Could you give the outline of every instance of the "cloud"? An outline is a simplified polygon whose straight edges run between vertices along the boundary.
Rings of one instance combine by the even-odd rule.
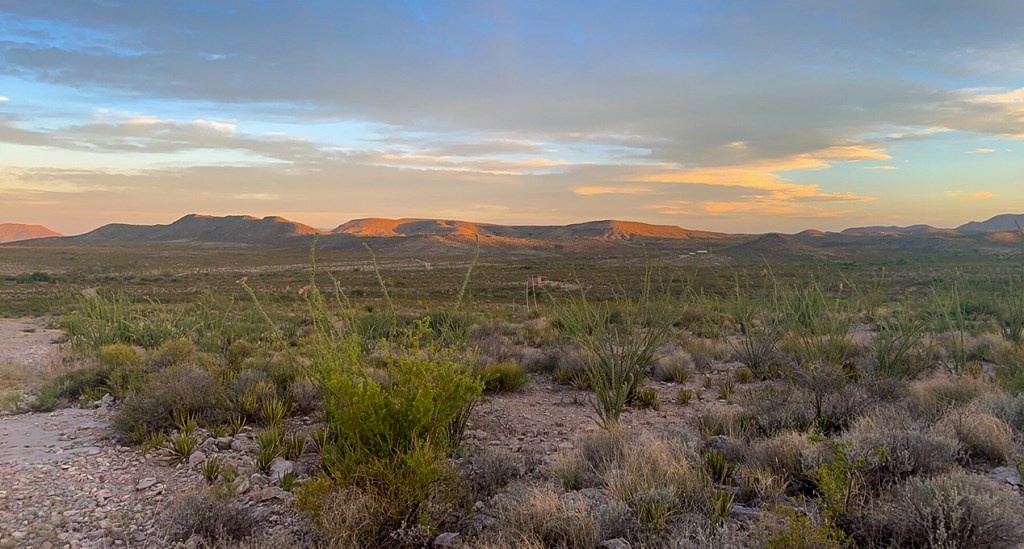
[[[948,192],[944,195],[950,198],[955,198],[967,200],[983,200],[993,198],[998,195],[991,192],[983,191],[978,191],[976,192]]]
[[[0,104],[6,103],[10,101],[9,97],[5,96],[0,96]]]
[[[996,149],[990,148],[976,148],[974,149],[966,152],[966,154],[977,154],[992,153],[996,152]]]
[[[627,195],[651,193],[653,189],[641,187],[578,187],[572,191],[576,194],[586,196],[614,194],[622,194]]]
[[[864,167],[865,169],[878,170],[887,171],[898,170],[899,168],[895,166],[889,165],[881,165],[877,166],[868,166]]]

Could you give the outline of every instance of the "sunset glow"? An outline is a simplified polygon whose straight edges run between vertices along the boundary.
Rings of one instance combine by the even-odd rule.
[[[111,222],[167,223],[187,213],[279,215],[317,227],[332,227],[357,217],[441,217],[494,223],[545,224],[616,218],[727,232],[834,230],[860,225],[928,223],[942,228],[1024,208],[1024,12],[1016,2],[932,3],[704,2],[239,2],[235,3],[35,0],[0,3],[0,222],[38,223],[71,235]]]

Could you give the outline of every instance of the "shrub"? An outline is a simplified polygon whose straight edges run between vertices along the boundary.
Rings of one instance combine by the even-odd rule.
[[[453,503],[452,485],[454,478],[444,458],[461,443],[461,419],[483,389],[483,384],[454,350],[442,348],[435,343],[425,343],[426,323],[420,322],[405,337],[409,347],[386,353],[380,371],[363,369],[353,365],[339,365],[338,357],[328,357],[315,365],[321,379],[329,445],[321,449],[325,469],[371,509],[379,509],[368,524],[354,525],[361,545],[378,545],[394,543],[389,536],[409,525],[421,525],[428,529],[439,520],[439,510]],[[460,429],[450,428],[458,422]]]
[[[966,408],[951,411],[939,424],[950,431],[962,444],[968,457],[996,464],[1001,464],[1005,462],[1011,451],[1013,440],[1013,431],[1004,421],[990,414],[982,412],[972,408]]]
[[[255,517],[249,508],[215,498],[208,494],[182,496],[172,501],[165,512],[165,525],[168,537],[171,541],[183,542],[194,536],[199,536],[203,541],[212,542],[227,540],[242,540],[252,534],[256,524]]]
[[[463,479],[472,502],[487,500],[510,482],[520,477],[523,473],[519,459],[508,451],[485,448],[481,448],[467,458],[464,468]]]
[[[310,415],[316,412],[322,408],[320,391],[315,382],[308,378],[303,378],[297,379],[290,384],[287,391],[288,397],[294,404],[296,411],[303,415]]]
[[[842,439],[848,444],[849,460],[856,464],[866,484],[877,489],[887,488],[902,481],[911,476],[941,474],[954,468],[960,453],[960,445],[956,439],[943,432],[911,420],[897,410],[890,409],[880,411],[855,421]]]
[[[784,476],[766,468],[745,466],[740,466],[735,471],[734,478],[739,491],[738,496],[742,502],[749,504],[763,505],[781,500],[785,494],[788,484]]]
[[[511,362],[503,362],[483,367],[477,372],[484,381],[484,386],[486,391],[494,393],[508,393],[515,392],[522,388],[529,380],[529,376],[523,367],[518,364]]]
[[[220,423],[226,417],[228,401],[224,389],[207,371],[191,366],[179,366],[153,374],[138,392],[128,397],[122,404],[113,419],[115,429],[120,435],[138,443],[150,434],[167,430],[173,423],[172,413],[195,414],[202,423],[209,425]]]
[[[912,478],[868,510],[863,530],[868,541],[880,546],[969,548],[982,547],[1012,547],[1024,541],[1024,526],[1018,518],[1024,513],[1024,505],[1020,497],[1005,487],[981,476],[956,471],[929,478]]]
[[[84,397],[94,395],[98,391],[103,391],[109,378],[111,368],[95,364],[86,364],[63,374],[47,382],[39,388],[36,394],[37,398],[30,406],[36,411],[49,410],[61,404],[73,403]]]
[[[777,522],[764,522],[760,533],[765,549],[840,549],[848,546],[847,535],[828,520],[816,515],[791,508],[779,507],[774,510],[781,520]]]

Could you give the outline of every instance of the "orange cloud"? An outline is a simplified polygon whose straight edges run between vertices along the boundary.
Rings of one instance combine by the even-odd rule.
[[[949,192],[945,195],[950,198],[956,198],[970,200],[981,200],[993,198],[996,196],[994,193],[985,191],[980,191],[976,192],[967,193],[959,192]]]
[[[638,194],[643,194],[651,192],[652,190],[648,188],[638,187],[580,187],[573,190],[575,194],[587,196],[611,194],[625,194],[629,195]]]

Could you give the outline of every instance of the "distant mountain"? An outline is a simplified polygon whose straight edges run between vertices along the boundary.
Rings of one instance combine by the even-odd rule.
[[[1003,214],[991,218],[986,221],[980,222],[973,221],[960,226],[956,230],[962,232],[1011,232],[1024,230],[1024,214]]]
[[[258,218],[249,216],[230,216],[220,217],[195,214],[190,214],[168,225],[144,225],[110,224],[75,238],[85,240],[129,241],[182,241],[260,244],[279,244],[297,237],[307,237],[326,232],[279,217]]]
[[[740,244],[721,250],[719,254],[728,256],[737,260],[749,262],[767,261],[773,263],[819,261],[840,258],[842,254],[801,241],[807,239],[816,240],[828,236],[805,232],[794,236],[775,233],[770,233]]]
[[[902,234],[924,232],[936,230],[933,226],[922,224],[918,224],[904,227],[896,226],[874,226],[850,228],[842,231],[842,234],[852,235],[855,234]]]
[[[43,238],[58,237],[63,235],[40,225],[34,225],[10,223],[2,223],[0,226],[0,243],[6,243]]]
[[[538,240],[588,239],[611,241],[628,241],[636,239],[669,239],[673,240],[697,238],[707,239],[725,236],[719,233],[692,231],[673,226],[614,220],[605,220],[558,226],[505,225],[439,219],[393,219],[369,218],[350,221],[336,228],[332,233],[369,237],[437,236],[468,237]]]

